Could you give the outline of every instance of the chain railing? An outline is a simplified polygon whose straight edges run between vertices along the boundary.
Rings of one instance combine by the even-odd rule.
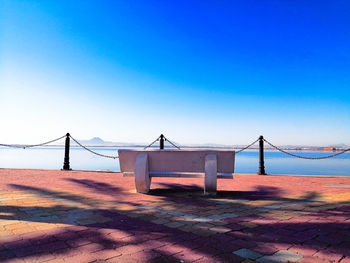
[[[258,174],[265,174],[264,161],[264,142],[274,149],[291,156],[302,159],[317,160],[325,159],[335,157],[350,151],[350,148],[342,150],[339,152],[330,155],[317,157],[311,157],[303,156],[291,153],[286,151],[280,147],[273,144],[267,140],[262,136],[261,136],[250,144],[240,149],[235,152],[237,154],[249,148],[259,141],[259,167]],[[102,157],[114,159],[120,158],[118,156],[102,154],[92,150],[78,141],[68,133],[67,134],[58,138],[38,144],[27,145],[13,144],[0,144],[0,146],[6,147],[17,148],[23,148],[23,149],[43,146],[60,140],[66,137],[65,146],[65,156],[64,161],[63,170],[70,170],[69,162],[69,158],[70,140],[71,139],[79,146],[93,154]],[[169,144],[177,149],[181,150],[180,146],[178,146],[167,138],[162,134],[151,143],[145,147],[138,145],[139,146],[131,145],[128,147],[132,148],[143,147],[146,149],[152,146],[155,142],[159,141],[160,143],[159,147],[161,150],[164,149],[164,143],[166,140]],[[214,147],[216,146],[209,147],[203,146],[197,147],[183,146],[183,148],[227,148],[231,149],[234,147]],[[125,145],[122,147],[126,147]]]
[[[181,148],[174,143],[168,139],[162,134],[160,136],[151,143],[145,147],[143,148],[146,149],[152,146],[155,142],[160,141],[160,149],[164,149],[164,141],[166,141],[171,145],[176,148],[180,150]]]
[[[102,157],[114,159],[119,158],[119,156],[112,156],[99,153],[92,150],[83,145],[78,141],[75,139],[70,135],[70,138],[81,147],[86,150],[89,151],[89,152],[99,156]]]
[[[237,154],[249,148],[255,144],[255,143],[259,141],[259,138],[257,139],[253,142],[245,147],[235,152]]]
[[[337,153],[326,156],[316,157],[309,157],[297,155],[286,151],[282,149],[281,148],[274,145],[265,139],[263,139],[267,144],[279,151],[288,155],[298,158],[302,159],[317,160],[331,158],[342,154],[348,151],[350,151],[350,147],[349,149],[346,149]]]
[[[174,143],[168,139],[164,136],[165,141],[166,141],[174,147],[180,150],[181,150],[179,146],[178,146]]]
[[[53,140],[48,141],[43,143],[30,145],[20,145],[16,144],[18,145],[12,144],[0,144],[0,146],[8,147],[13,148],[21,148],[26,149],[24,148],[38,147],[46,145],[60,140],[64,138],[65,137],[67,136],[65,135],[63,136],[62,136]]]
[[[145,147],[143,148],[146,149],[152,146],[155,142],[159,141],[159,140],[161,136],[160,136],[155,139],[155,140]]]

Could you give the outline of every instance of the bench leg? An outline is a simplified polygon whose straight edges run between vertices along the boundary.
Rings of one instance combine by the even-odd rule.
[[[138,153],[136,157],[135,170],[135,183],[136,191],[140,193],[148,193],[150,189],[151,178],[150,178],[148,170],[148,157],[147,153]]]
[[[204,194],[213,194],[215,195],[217,191],[217,158],[215,154],[207,154],[205,158],[205,170],[204,189]]]

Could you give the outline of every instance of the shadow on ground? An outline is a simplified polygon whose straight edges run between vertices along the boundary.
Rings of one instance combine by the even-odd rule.
[[[0,261],[20,258],[39,262],[57,257],[66,258],[72,262],[86,258],[82,262],[93,260],[127,261],[162,262],[188,262],[201,259],[216,262],[239,262],[244,259],[231,252],[243,248],[250,249],[262,255],[270,255],[280,250],[288,250],[308,256],[314,255],[338,261],[346,256],[350,257],[350,202],[341,202],[330,204],[320,201],[317,193],[311,193],[299,199],[284,198],[280,188],[259,186],[253,191],[219,191],[217,197],[203,196],[203,190],[196,185],[186,186],[178,184],[158,184],[165,188],[151,190],[150,195],[143,195],[127,192],[116,186],[92,180],[68,179],[72,183],[77,184],[99,194],[112,196],[115,200],[105,200],[79,193],[74,193],[12,184],[14,189],[34,194],[43,199],[54,200],[64,204],[48,206],[41,205],[21,206],[0,206],[0,220],[17,220],[29,222],[72,225],[48,230],[41,230],[20,235],[14,235],[0,239]],[[180,226],[163,223],[156,219],[169,219],[168,210],[183,213],[175,216],[170,213],[170,222],[179,222]],[[211,221],[193,221],[193,215],[202,220],[220,217]],[[257,206],[258,202],[272,201],[262,206]],[[185,231],[181,228],[181,224],[189,227]],[[223,214],[230,215],[220,219]],[[160,210],[153,208],[160,206]]]

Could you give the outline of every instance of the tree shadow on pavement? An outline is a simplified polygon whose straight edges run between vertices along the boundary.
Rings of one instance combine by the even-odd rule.
[[[44,223],[61,226],[56,228],[35,231],[23,234],[14,234],[0,238],[0,261],[15,259],[33,260],[37,262],[58,258],[65,258],[70,262],[85,262],[110,259],[110,262],[180,262],[202,261],[221,262],[240,262],[245,259],[232,253],[243,248],[251,250],[265,257],[282,250],[314,259],[325,259],[337,261],[345,257],[350,257],[350,202],[327,203],[319,200],[317,193],[310,193],[300,198],[285,198],[279,188],[258,186],[254,191],[220,191],[216,197],[203,196],[203,189],[195,185],[185,187],[174,184],[161,184],[168,189],[154,189],[147,195],[125,193],[119,187],[92,180],[83,180],[69,179],[72,183],[81,185],[100,194],[121,196],[120,200],[104,200],[81,193],[73,193],[13,184],[13,188],[36,195],[40,198],[62,203],[46,206],[44,201],[35,205],[13,205],[0,206],[0,220],[33,223]],[[1,226],[7,231],[12,231],[9,224]]]

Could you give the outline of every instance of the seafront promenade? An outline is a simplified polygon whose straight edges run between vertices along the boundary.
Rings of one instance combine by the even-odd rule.
[[[336,177],[251,175],[236,174],[233,180],[218,180],[218,194],[214,197],[203,196],[203,179],[153,178],[150,195],[139,194],[134,191],[134,178],[124,177],[119,173],[46,170],[0,169],[0,262],[217,262],[350,262],[350,177]]]

